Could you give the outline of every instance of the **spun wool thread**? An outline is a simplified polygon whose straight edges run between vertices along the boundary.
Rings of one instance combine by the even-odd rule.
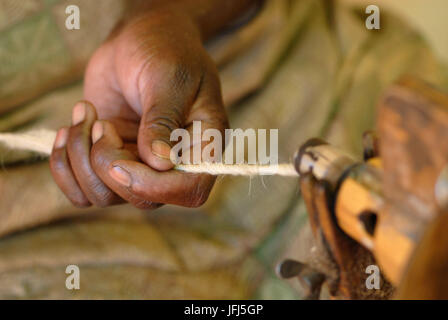
[[[289,177],[296,177],[299,175],[292,164],[287,163],[274,165],[231,164],[215,163],[201,163],[197,164],[176,165],[173,169],[180,171],[191,173],[205,173],[213,175],[255,176],[274,175]],[[22,150],[35,152],[47,156],[51,154],[56,135],[55,131],[44,129],[30,131],[17,133],[0,133],[0,142],[4,143],[9,148],[13,150]]]
[[[299,175],[292,164],[264,165],[240,164],[207,163],[199,163],[201,164],[179,165],[175,166],[176,170],[192,173],[207,173],[213,175],[224,175],[247,176],[254,176],[275,175],[289,177],[296,177]]]
[[[14,150],[32,151],[40,154],[48,156],[51,154],[55,138],[56,138],[56,132],[51,130],[41,129],[39,130],[34,130],[25,132],[15,133],[0,133],[0,142],[3,142],[9,149]]]

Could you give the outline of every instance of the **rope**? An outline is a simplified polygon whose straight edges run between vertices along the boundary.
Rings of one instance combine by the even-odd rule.
[[[294,177],[299,175],[292,164],[264,165],[238,164],[207,163],[202,163],[195,165],[179,165],[175,166],[176,170],[192,173],[207,173],[213,175],[224,175],[247,176],[253,176],[274,175]]]
[[[206,163],[205,163],[199,164],[177,165],[173,169],[190,173],[205,173],[213,175],[255,176],[272,175],[295,177],[299,175],[292,164],[263,165],[241,164]],[[54,142],[56,136],[56,132],[44,129],[18,133],[0,133],[0,142],[3,142],[9,148],[15,150],[23,150],[36,152],[48,156],[51,154]]]

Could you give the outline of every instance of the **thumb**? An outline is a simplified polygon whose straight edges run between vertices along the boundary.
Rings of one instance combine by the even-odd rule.
[[[160,70],[150,70],[142,73],[139,86],[140,90],[141,103],[143,112],[140,123],[137,142],[140,159],[154,169],[160,171],[166,171],[171,169],[175,166],[170,159],[171,148],[173,144],[170,140],[170,135],[175,129],[184,128],[187,116],[192,106],[201,87],[202,75],[200,68],[196,68],[178,67],[182,64],[176,63],[170,63],[168,67],[166,64],[160,63]]]
[[[138,149],[140,158],[147,164],[154,169],[160,171],[164,171],[172,169],[174,165],[170,159],[170,155],[172,144],[170,137],[172,131],[183,127],[184,121],[183,111],[178,109],[175,107],[169,107],[166,105],[157,105],[149,109],[142,117],[139,129],[138,142]]]

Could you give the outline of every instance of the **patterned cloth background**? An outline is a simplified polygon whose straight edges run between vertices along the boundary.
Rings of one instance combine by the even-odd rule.
[[[82,0],[73,1],[67,0],[1,0],[0,5],[0,84],[0,113],[38,96],[47,91],[81,78],[86,63],[93,52],[107,36],[123,11],[123,2],[119,0],[100,0],[96,1]],[[68,16],[65,11],[66,7],[73,4],[79,5],[82,29],[70,32],[65,28],[65,21]]]
[[[298,298],[302,295],[296,284],[277,279],[273,271],[277,261],[286,255],[306,260],[312,241],[296,180],[275,177],[251,179],[230,177],[220,178],[208,202],[199,211],[168,206],[154,212],[141,212],[128,206],[103,209],[76,210],[66,200],[51,179],[47,163],[33,155],[0,149],[0,157],[6,169],[0,172],[0,235],[5,235],[0,242],[0,298]],[[280,161],[289,161],[299,145],[310,137],[321,136],[352,153],[360,155],[362,132],[374,126],[375,104],[383,89],[402,74],[413,74],[446,88],[448,83],[423,38],[399,20],[384,13],[382,31],[369,31],[365,28],[362,11],[324,0],[269,0],[256,18],[235,33],[219,37],[206,45],[220,68],[225,103],[228,107],[232,128],[279,128]],[[82,71],[89,56],[107,35],[122,13],[123,3],[115,0],[19,1],[0,0],[0,132],[40,127],[56,128],[69,123],[71,108],[82,96]],[[81,291],[65,290],[65,267],[70,264],[80,265],[82,277]],[[77,3],[81,9],[81,30],[69,31],[65,29],[65,6]]]

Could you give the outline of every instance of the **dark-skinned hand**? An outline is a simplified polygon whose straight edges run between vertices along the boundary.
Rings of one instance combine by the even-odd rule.
[[[188,17],[170,10],[143,14],[126,22],[98,49],[89,62],[85,77],[84,94],[85,101],[78,102],[73,109],[72,125],[59,129],[50,160],[51,172],[57,184],[74,205],[81,207],[93,205],[101,207],[128,202],[139,208],[152,209],[164,204],[172,204],[190,207],[196,207],[206,202],[215,180],[214,176],[184,173],[172,170],[174,164],[169,160],[171,146],[170,135],[175,128],[184,128],[191,131],[194,119],[202,122],[202,131],[212,127],[223,132],[228,123],[222,101],[220,85],[217,71],[211,59],[203,47],[198,29]]]

